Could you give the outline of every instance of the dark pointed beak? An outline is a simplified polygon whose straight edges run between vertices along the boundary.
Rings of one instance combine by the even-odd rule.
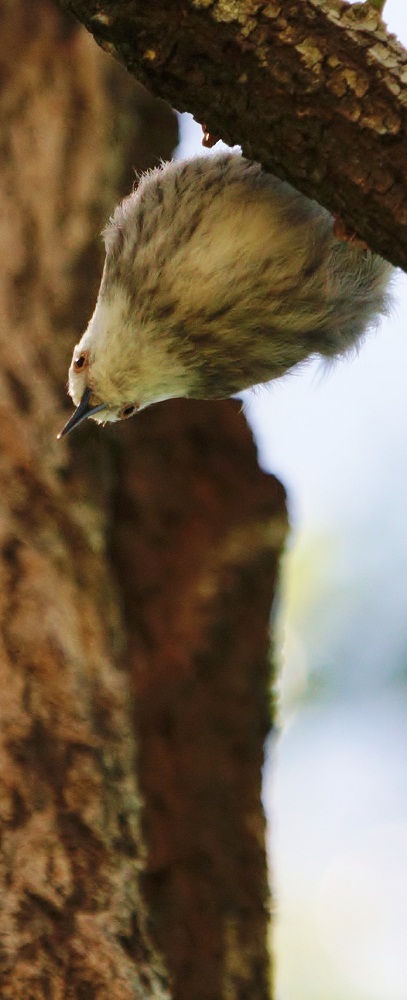
[[[57,437],[59,439],[63,436],[69,433],[83,421],[89,417],[105,408],[105,404],[103,403],[93,406],[90,405],[91,388],[87,387],[84,392],[80,402],[78,406]]]

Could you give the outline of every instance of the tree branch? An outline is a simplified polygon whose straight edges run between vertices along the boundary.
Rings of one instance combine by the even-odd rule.
[[[407,224],[406,193],[407,149],[407,54],[394,37],[388,34],[377,10],[368,3],[351,6],[341,0],[234,0],[159,0],[147,5],[141,0],[104,0],[61,0],[62,5],[77,14],[103,48],[122,61],[135,76],[180,111],[188,110],[213,133],[231,145],[241,143],[243,152],[340,215],[371,247],[396,264],[407,269]]]

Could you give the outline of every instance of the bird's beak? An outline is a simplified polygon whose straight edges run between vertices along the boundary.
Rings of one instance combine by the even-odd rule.
[[[77,408],[58,435],[58,439],[67,434],[87,418],[105,408],[105,404],[101,403],[95,406],[90,405],[91,388],[87,387],[84,392]]]

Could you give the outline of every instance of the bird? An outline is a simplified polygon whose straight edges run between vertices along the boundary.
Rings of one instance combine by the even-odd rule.
[[[337,238],[333,217],[327,210],[257,164],[232,151],[171,161],[143,174],[133,191],[118,205],[103,233],[106,255],[95,311],[73,354],[69,372],[69,392],[76,409],[59,434],[61,438],[89,417],[103,424],[128,418],[151,404],[175,397],[209,399],[233,396],[250,387],[273,381],[314,355],[329,359],[348,353],[389,308],[389,291],[393,266],[358,241]]]

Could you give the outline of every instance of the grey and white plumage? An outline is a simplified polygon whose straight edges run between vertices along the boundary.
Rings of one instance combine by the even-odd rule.
[[[233,153],[171,162],[144,175],[133,193],[119,205],[105,231],[106,259],[96,307],[87,329],[74,351],[69,377],[69,392],[76,406],[82,402],[82,410],[70,419],[64,433],[89,414],[100,422],[115,420],[157,401],[176,396],[203,398],[228,396],[253,385],[272,380],[315,353],[331,358],[349,350],[386,309],[391,266],[378,256],[356,244],[339,241],[333,233],[333,219],[327,211],[257,165]]]

